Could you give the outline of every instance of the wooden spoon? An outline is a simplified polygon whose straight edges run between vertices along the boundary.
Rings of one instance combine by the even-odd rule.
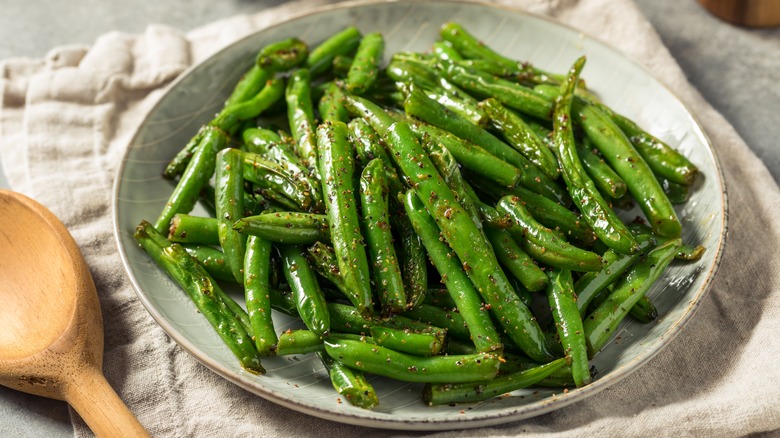
[[[0,312],[0,384],[20,391],[69,402],[98,436],[149,436],[146,431],[113,390],[102,373],[103,347],[103,324],[96,291],[92,278],[77,245],[63,224],[45,207],[25,196],[0,189]]]

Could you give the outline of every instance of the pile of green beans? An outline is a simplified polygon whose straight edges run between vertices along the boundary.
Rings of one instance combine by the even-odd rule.
[[[581,387],[593,381],[591,360],[607,344],[626,316],[645,324],[659,315],[646,293],[673,260],[696,261],[704,249],[681,242],[681,226],[672,204],[684,202],[699,172],[686,157],[596,99],[579,78],[586,58],[576,60],[569,71],[559,75],[496,53],[456,23],[446,23],[431,52],[384,54],[385,42],[381,33],[362,34],[356,27],[344,29],[313,48],[295,37],[264,46],[214,119],[205,124],[170,162],[162,175],[176,183],[169,200],[154,223],[142,221],[134,234],[141,247],[187,294],[247,371],[264,375],[263,357],[316,353],[338,393],[357,407],[372,409],[380,400],[365,373],[426,384],[422,396],[427,404],[472,403],[531,386]],[[614,208],[633,202],[639,206],[648,225],[624,224]],[[274,328],[273,312],[300,318],[300,328],[280,333]],[[238,300],[223,291],[220,284],[243,285],[244,297]],[[198,201],[212,216],[191,215]]]

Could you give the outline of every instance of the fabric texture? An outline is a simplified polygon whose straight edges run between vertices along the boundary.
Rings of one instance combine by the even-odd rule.
[[[235,386],[204,367],[167,337],[138,301],[123,270],[112,235],[110,205],[112,181],[130,139],[147,111],[181,72],[240,37],[327,1],[292,2],[251,16],[238,16],[186,33],[153,24],[141,35],[109,33],[89,47],[75,46],[53,49],[45,59],[8,60],[1,64],[0,151],[10,186],[49,207],[65,223],[82,249],[99,291],[106,329],[105,372],[110,383],[154,436],[309,436],[315,429],[320,437],[398,436],[411,434],[360,428],[310,417],[276,405]],[[754,155],[730,125],[693,89],[649,23],[630,0],[506,0],[499,2],[555,18],[608,43],[645,66],[687,104],[711,138],[723,167],[731,205],[728,243],[718,273],[697,314],[671,344],[646,365],[621,382],[581,402],[535,418],[484,429],[439,433],[443,436],[734,436],[780,429],[780,402],[774,393],[780,372],[774,361],[780,350],[780,272],[776,248],[780,231],[780,190],[761,161]],[[76,436],[92,435],[77,415],[73,414]]]

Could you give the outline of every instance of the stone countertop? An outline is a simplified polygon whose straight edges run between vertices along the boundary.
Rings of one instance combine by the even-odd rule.
[[[780,28],[755,30],[728,25],[711,16],[693,0],[636,0],[639,7],[653,25],[692,83],[716,109],[729,120],[754,152],[763,160],[776,180],[780,182],[780,149],[777,145],[780,134],[780,124],[775,120],[780,108]],[[0,60],[15,57],[43,57],[51,47],[69,44],[90,44],[101,34],[114,30],[130,33],[141,33],[149,23],[161,23],[185,30],[192,29],[215,20],[239,14],[249,14],[284,2],[284,0],[225,0],[218,2],[206,0],[181,0],[158,2],[139,0],[42,0],[33,4],[25,0],[2,0],[0,19]],[[36,436],[59,437],[72,436],[72,429],[65,404],[0,387],[0,428],[4,436],[15,437]],[[0,170],[0,188],[9,186]]]

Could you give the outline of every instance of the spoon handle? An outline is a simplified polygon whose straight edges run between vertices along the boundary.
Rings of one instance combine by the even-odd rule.
[[[149,437],[149,434],[119,397],[98,369],[91,367],[82,367],[79,371],[79,375],[75,376],[72,382],[67,388],[65,398],[84,420],[98,438],[103,437]]]

